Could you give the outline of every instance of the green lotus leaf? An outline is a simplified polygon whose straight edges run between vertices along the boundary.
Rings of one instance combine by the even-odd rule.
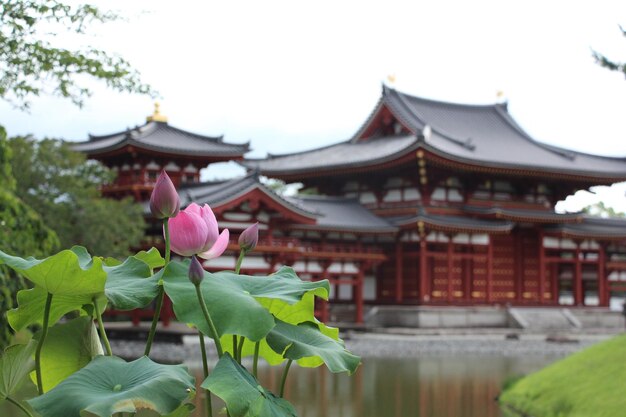
[[[289,402],[275,395],[262,387],[256,378],[240,365],[227,353],[220,358],[215,367],[208,377],[200,386],[209,390],[225,402],[230,417],[297,417],[296,411]]]
[[[81,412],[87,412],[100,417],[108,417],[117,412],[134,412],[141,408],[151,409],[162,415],[174,412],[189,396],[194,390],[194,380],[183,365],[163,365],[155,363],[145,356],[129,363],[118,357],[98,356],[86,366],[63,381],[53,389],[41,396],[27,401],[43,417],[81,417]]]
[[[103,292],[107,273],[103,271],[101,258],[91,258],[85,248],[76,246],[69,250],[65,250],[40,261],[31,257],[25,259],[9,255],[0,250],[0,264],[3,263],[20,273],[45,291],[54,295],[65,295],[70,296],[90,294],[95,295]]]
[[[293,325],[276,319],[276,325],[266,337],[268,345],[276,352],[289,359],[297,361],[299,365],[307,367],[315,367],[325,363],[329,370],[334,373],[343,372],[353,373],[360,363],[360,358],[347,351],[342,342],[325,335],[320,329],[318,323],[309,322]]]
[[[9,323],[15,331],[19,331],[32,324],[37,324],[42,325],[43,321],[43,314],[47,296],[47,291],[39,285],[33,288],[26,290],[20,290],[17,295],[18,308],[11,310],[7,313]],[[83,306],[92,304],[95,296],[101,312],[105,310],[107,302],[103,293],[95,295],[93,294],[82,294],[68,295],[66,294],[54,295],[51,302],[51,306],[49,318],[49,326],[55,324],[62,317],[66,314],[78,310],[81,315],[88,314],[83,310]]]
[[[327,281],[305,282],[290,276],[292,272],[291,268],[283,268],[275,274],[265,277],[239,275],[228,271],[211,274],[206,272],[200,287],[208,310],[215,325],[219,336],[226,334],[235,334],[242,335],[253,341],[261,340],[274,325],[273,315],[259,303],[265,299],[278,299],[291,304],[297,303],[307,294],[327,297],[329,286]],[[193,324],[204,334],[209,335],[210,331],[199,307],[195,286],[188,281],[188,261],[185,262],[172,262],[161,271],[165,291],[172,301],[176,317],[181,321]]]
[[[32,358],[36,349],[36,345],[33,341],[24,345],[14,345],[7,348],[0,359],[0,400],[3,400],[12,395],[17,390],[28,375],[34,369],[35,364]]]
[[[192,404],[190,403],[186,403],[181,405],[181,406],[171,413],[168,414],[162,417],[188,417],[192,414],[196,407]]]
[[[107,259],[103,268],[107,275],[107,279],[105,285],[105,294],[107,298],[116,309],[123,310],[129,310],[146,307],[155,298],[158,292],[158,285],[159,277],[152,274],[152,269],[149,264],[135,256],[130,256],[122,263],[117,263],[111,260]]]
[[[134,259],[135,258],[142,261],[148,265],[151,269],[160,268],[165,265],[165,260],[157,249],[154,247],[147,251],[141,251],[134,255]]]
[[[83,316],[62,324],[58,324],[50,328],[42,348],[41,357],[42,383],[45,392],[49,391],[72,374],[87,365],[95,356],[104,354],[98,334],[91,317]],[[37,377],[33,371],[30,378],[35,382]],[[33,337],[39,341],[40,332]]]

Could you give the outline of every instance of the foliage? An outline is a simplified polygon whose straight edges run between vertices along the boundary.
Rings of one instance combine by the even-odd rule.
[[[151,87],[142,83],[138,72],[124,59],[101,50],[90,47],[75,49],[67,49],[61,46],[62,40],[52,35],[60,32],[84,34],[88,25],[94,22],[105,22],[118,19],[117,15],[101,10],[90,4],[74,6],[58,0],[5,0],[0,3],[0,97],[23,109],[29,108],[29,98],[45,93],[70,99],[74,103],[80,106],[86,96],[91,94],[84,81],[86,77],[101,81],[114,90],[135,93],[152,94]]]
[[[516,411],[516,415],[529,415],[547,417],[598,417],[623,415],[626,405],[626,398],[623,394],[623,388],[619,381],[626,379],[626,369],[622,366],[624,350],[626,352],[626,336],[622,335],[598,344],[572,355],[549,366],[516,382],[503,392],[499,400],[505,407]]]
[[[14,389],[31,369],[30,358],[35,342],[35,373],[40,395],[27,401],[43,417],[78,417],[86,414],[106,417],[118,412],[134,412],[140,408],[147,408],[161,415],[187,417],[193,408],[188,402],[194,394],[194,379],[182,365],[158,365],[145,356],[129,363],[112,355],[101,320],[101,313],[108,300],[127,309],[145,305],[165,290],[171,299],[178,319],[191,324],[215,339],[216,347],[220,346],[220,336],[235,336],[242,346],[260,341],[282,361],[287,359],[279,396],[260,385],[254,374],[241,364],[241,357],[232,344],[232,356],[218,348],[219,362],[200,386],[223,399],[230,417],[289,417],[297,415],[293,406],[281,397],[291,361],[297,361],[304,366],[326,365],[333,372],[354,372],[361,360],[345,350],[336,330],[327,327],[313,317],[314,298],[328,296],[328,281],[310,282],[302,281],[291,268],[284,268],[266,277],[248,276],[228,271],[204,274],[196,285],[189,280],[189,261],[169,261],[169,252],[163,259],[155,248],[129,257],[123,262],[110,258],[92,257],[84,247],[74,247],[44,259],[23,258],[0,252],[0,261],[28,278],[35,287],[18,293],[19,307],[11,313],[11,325],[16,329],[31,323],[40,323],[43,329],[36,334],[27,355],[15,347],[1,364],[0,375],[11,375],[10,382],[3,382],[3,398],[19,404],[11,395]],[[98,321],[102,340],[107,348],[107,356],[102,357],[93,322]],[[74,312],[72,318],[53,326],[65,313]],[[27,415],[26,405],[21,404],[22,409]]]
[[[616,211],[613,207],[607,206],[604,202],[600,201],[600,202],[593,204],[583,208],[583,212],[591,215],[598,216],[605,218],[622,218],[626,217],[626,213]]]
[[[144,234],[143,209],[129,198],[121,201],[101,197],[100,188],[113,180],[115,173],[96,161],[88,161],[84,155],[73,151],[67,143],[52,139],[36,140],[31,137],[15,137],[8,141],[14,156],[11,161],[13,172],[21,172],[16,179],[16,192],[23,201],[39,213],[46,223],[52,227],[59,237],[62,247],[69,247],[74,244],[84,245],[93,253],[118,257],[128,255],[129,248],[138,246]],[[102,222],[103,218],[116,218],[115,222]]]
[[[36,256],[47,255],[57,248],[59,243],[57,236],[44,222],[38,214],[15,195],[16,182],[11,170],[12,151],[6,139],[5,129],[0,125],[0,248],[20,255],[31,254]],[[0,266],[0,350],[8,345],[12,333],[7,321],[6,313],[16,304],[16,293],[26,285],[20,276],[11,270]]]
[[[604,55],[594,50],[593,49],[592,55],[597,64],[612,71],[622,72],[626,77],[626,63],[614,61],[608,58]],[[620,30],[622,33],[622,35],[626,37],[626,30],[620,26]]]

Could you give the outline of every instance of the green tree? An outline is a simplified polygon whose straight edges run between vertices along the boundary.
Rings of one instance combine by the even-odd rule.
[[[592,215],[607,218],[622,218],[626,217],[626,213],[616,211],[613,207],[607,206],[604,202],[600,201],[600,202],[592,204],[584,208],[583,207],[583,212]]]
[[[15,180],[12,174],[11,165],[11,150],[6,139],[6,131],[0,126],[0,248],[5,251],[22,256],[32,255],[37,256],[48,256],[57,248],[59,243],[56,234],[47,226],[39,215],[15,195]],[[10,327],[7,321],[6,312],[16,305],[15,297],[18,291],[24,287],[24,282],[20,276],[4,266],[0,266],[0,349],[4,348],[9,343],[11,336]]]
[[[592,49],[592,55],[595,60],[597,64],[608,69],[612,71],[617,71],[623,73],[626,77],[626,63],[620,62],[615,61],[608,58],[604,55]],[[622,35],[626,37],[626,30],[620,26],[620,30],[622,33]]]
[[[130,199],[118,200],[103,198],[100,192],[101,187],[113,180],[115,173],[96,161],[88,161],[83,154],[71,150],[69,144],[62,141],[52,139],[36,140],[31,137],[16,137],[8,141],[14,156],[11,161],[13,171],[21,173],[17,178],[16,194],[36,211],[57,234],[63,248],[77,244],[85,246],[95,255],[124,256],[128,254],[130,248],[138,246],[144,234],[143,208]]]
[[[97,22],[105,22],[118,19],[117,15],[88,4],[72,6],[57,0],[3,0],[0,4],[0,97],[23,109],[28,108],[30,98],[43,93],[67,98],[79,106],[83,104],[83,99],[91,94],[85,83],[87,78],[100,80],[113,89],[132,93],[153,94],[151,87],[141,82],[139,74],[125,59],[91,47],[71,50],[58,46],[59,39],[50,33],[56,34],[62,31],[84,34],[88,25]],[[57,43],[52,45],[51,40]]]

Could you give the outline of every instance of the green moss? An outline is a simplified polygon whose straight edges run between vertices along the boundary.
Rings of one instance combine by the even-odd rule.
[[[613,417],[626,415],[626,397],[623,384],[626,379],[626,335],[622,335],[596,345],[572,355],[518,381],[506,388],[500,397],[500,402],[505,410],[516,410],[518,415],[538,417]]]

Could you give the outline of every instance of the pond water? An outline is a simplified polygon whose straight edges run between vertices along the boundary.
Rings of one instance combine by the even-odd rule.
[[[325,368],[305,369],[291,366],[285,396],[296,408],[300,417],[501,417],[501,412],[495,400],[507,378],[532,372],[554,361],[555,357],[484,357],[457,356],[453,357],[428,357],[404,359],[365,358],[364,363],[353,376],[329,373]],[[265,387],[278,391],[282,369],[274,368],[260,369],[260,379]],[[197,397],[197,406],[202,407],[202,400]]]

